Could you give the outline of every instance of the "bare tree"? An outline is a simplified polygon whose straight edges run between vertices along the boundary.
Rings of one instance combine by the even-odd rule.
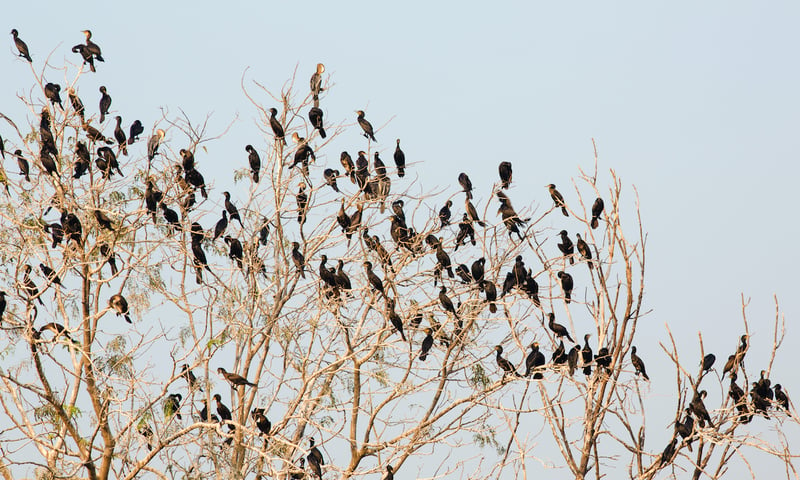
[[[278,92],[257,82],[242,82],[264,136],[239,147],[233,179],[211,178],[206,146],[223,140],[227,131],[167,113],[142,137],[101,122],[80,104],[81,69],[67,89],[70,102],[55,103],[43,73],[34,73],[36,93],[18,98],[30,111],[28,122],[4,115],[8,156],[30,170],[29,180],[4,164],[0,217],[4,280],[2,335],[6,340],[0,394],[3,411],[0,471],[6,476],[34,471],[38,477],[133,478],[146,472],[161,478],[296,478],[307,477],[346,478],[414,471],[429,478],[525,476],[536,467],[534,446],[551,441],[576,479],[626,468],[631,477],[652,479],[664,471],[686,469],[718,479],[745,445],[778,457],[794,472],[790,448],[761,443],[740,426],[757,414],[797,422],[777,397],[763,400],[764,382],[710,412],[701,425],[705,372],[692,374],[673,343],[662,345],[677,372],[675,424],[693,426],[675,433],[666,452],[645,443],[646,363],[657,352],[635,352],[634,334],[643,313],[646,238],[636,205],[623,209],[623,183],[612,170],[608,187],[583,171],[569,190],[550,185],[538,207],[516,207],[506,191],[513,182],[510,163],[504,161],[496,181],[472,182],[466,173],[452,175],[452,192],[427,192],[414,175],[397,176],[420,166],[400,150],[379,150],[392,129],[365,111],[336,125],[322,109],[333,85],[318,65],[308,90],[296,73]],[[364,134],[362,142],[345,152],[329,153],[350,128]],[[730,371],[749,381],[744,365],[747,335]],[[773,355],[781,343],[782,324],[777,320]],[[444,205],[459,205],[463,195],[464,213],[440,208]],[[697,456],[685,455],[692,444]]]

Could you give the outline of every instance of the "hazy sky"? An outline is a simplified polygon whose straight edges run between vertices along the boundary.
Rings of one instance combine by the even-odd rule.
[[[748,310],[753,348],[749,356],[755,368],[769,347],[774,316],[773,295],[777,295],[789,328],[771,376],[800,400],[800,377],[790,359],[800,345],[798,281],[792,280],[800,268],[795,242],[798,236],[798,130],[800,126],[800,78],[796,50],[800,42],[800,3],[713,1],[707,2],[515,2],[496,4],[417,2],[388,5],[372,2],[261,2],[243,7],[237,2],[97,2],[54,6],[17,2],[5,6],[6,32],[16,27],[31,50],[37,72],[49,56],[54,68],[80,59],[68,49],[84,40],[80,31],[90,27],[107,60],[81,80],[81,96],[88,109],[96,114],[99,84],[107,85],[113,109],[128,122],[141,118],[148,133],[165,108],[172,118],[182,109],[195,121],[212,113],[211,134],[236,121],[225,139],[210,143],[202,159],[205,176],[230,182],[230,165],[246,166],[245,143],[265,142],[254,124],[258,114],[241,92],[241,80],[251,87],[253,79],[278,91],[295,70],[303,95],[316,62],[323,62],[334,85],[326,100],[326,122],[355,121],[355,109],[365,109],[375,127],[391,123],[376,135],[387,160],[399,136],[409,161],[425,162],[416,172],[426,187],[455,187],[457,171],[469,172],[484,206],[501,160],[513,162],[515,185],[509,193],[516,206],[550,207],[546,184],[556,183],[569,202],[571,178],[593,167],[593,137],[598,145],[601,180],[607,185],[611,168],[622,178],[627,195],[637,186],[647,241],[646,308],[654,310],[640,325],[637,344],[653,379],[675,377],[659,347],[667,322],[684,346],[681,353],[694,364],[699,330],[707,346],[722,361],[732,352],[742,331],[740,294],[752,299]],[[13,94],[26,94],[32,83],[27,63],[18,61],[10,34],[0,60],[1,112],[24,114]],[[653,401],[673,410],[672,381],[652,384]],[[47,71],[47,80],[68,83],[62,70]],[[330,149],[320,164],[339,162]],[[356,130],[349,130],[341,141],[358,141]],[[720,391],[714,390],[706,404],[717,405]],[[796,426],[789,430],[796,444],[800,439]]]

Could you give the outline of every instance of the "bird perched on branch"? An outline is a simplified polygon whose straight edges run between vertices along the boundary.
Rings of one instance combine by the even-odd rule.
[[[60,85],[53,83],[47,83],[44,88],[44,93],[46,98],[50,101],[52,105],[58,104],[63,111],[63,106],[62,101],[60,97],[60,92],[61,88]]]
[[[108,303],[110,308],[115,311],[117,316],[123,316],[128,323],[133,323],[129,315],[129,309],[127,300],[120,294],[113,294],[109,299]]]
[[[101,98],[99,102],[100,116],[100,123],[104,122],[105,118],[109,111],[112,102],[112,98],[108,95],[107,90],[105,86],[100,86],[99,90],[101,93]]]
[[[403,178],[405,174],[405,167],[406,163],[404,151],[400,147],[400,139],[396,139],[396,148],[394,154],[394,161],[397,168],[398,173],[398,177]]]
[[[561,271],[556,274],[561,281],[561,285],[564,292],[565,300],[566,303],[569,304],[571,300],[571,294],[574,286],[572,276],[568,273]]]
[[[592,229],[596,229],[599,224],[599,218],[602,213],[604,209],[604,203],[602,198],[598,197],[594,202],[592,208],[592,217],[590,223]]]
[[[149,161],[152,161],[158,153],[158,150],[161,142],[165,135],[165,131],[162,129],[157,129],[155,134],[149,138],[147,146],[148,158]],[[133,138],[133,135],[130,136]]]
[[[565,257],[568,257],[571,265],[574,264],[574,257],[573,259],[574,251],[574,244],[568,236],[568,232],[565,230],[561,230],[559,234],[561,238],[561,243],[557,244],[559,249]]]
[[[504,161],[499,164],[498,170],[501,181],[501,189],[508,189],[512,180],[512,166],[511,162]]]
[[[258,153],[253,146],[248,144],[245,148],[246,152],[248,152],[248,159],[251,171],[252,177],[254,183],[259,183],[259,174],[261,166],[261,162],[260,157]]]
[[[104,58],[102,56],[100,47],[95,43],[91,40],[92,36],[92,32],[88,29],[81,32],[84,33],[86,39],[85,42],[85,49],[91,54],[92,54],[97,61],[104,62]]]
[[[630,356],[632,364],[634,367],[637,375],[642,375],[648,382],[650,379],[646,372],[645,366],[643,360],[636,354],[637,350],[636,346],[632,346]]]
[[[82,56],[83,64],[84,65],[88,64],[91,72],[97,72],[94,63],[94,56],[84,44],[79,44],[72,47],[71,51],[74,53],[78,53]]]
[[[191,370],[188,364],[182,364],[182,371],[181,375],[187,382],[190,389],[199,389],[202,393],[203,389],[200,387],[195,374]]]
[[[234,373],[227,372],[223,367],[219,367],[217,370],[220,375],[221,375],[234,386],[250,386],[257,387],[257,385],[249,381],[241,375]]]
[[[472,193],[473,187],[470,179],[466,173],[463,172],[458,175],[458,181],[466,195],[468,200],[472,199],[473,197]]]
[[[20,40],[18,32],[16,29],[12,29],[11,34],[13,37],[15,45],[19,53],[19,57],[24,57],[27,61],[32,63],[32,60],[29,54],[29,50],[27,45],[21,38]]]
[[[569,216],[568,211],[567,211],[563,197],[560,193],[556,188],[555,184],[549,184],[547,187],[553,200],[556,207],[561,207],[561,210],[564,216]]]
[[[498,366],[504,371],[503,376],[504,378],[507,374],[511,374],[516,377],[520,376],[513,366],[510,361],[503,357],[502,358],[503,349],[504,348],[500,345],[495,346],[496,356],[496,362]]]
[[[270,126],[276,139],[281,141],[285,147],[286,144],[285,135],[284,130],[277,117],[278,110],[274,108],[270,108],[270,120],[269,118]]]
[[[325,67],[322,63],[318,63],[316,67],[315,73],[311,75],[310,82],[310,89],[313,96],[313,100],[318,100],[319,93],[324,90],[321,85],[322,83],[322,75],[325,71]]]
[[[311,123],[314,128],[317,129],[322,139],[326,139],[326,134],[323,123],[324,112],[319,108],[317,100],[314,100],[314,105],[309,111],[308,116]]]
[[[374,131],[372,126],[370,122],[365,119],[365,114],[363,110],[359,110],[355,113],[357,113],[357,121],[364,133],[363,134],[366,138],[370,139],[375,142],[377,141],[374,135]]]
[[[568,330],[564,326],[560,324],[555,322],[555,316],[552,312],[547,314],[549,319],[548,323],[548,327],[554,332],[557,337],[566,337],[570,342],[574,343],[574,341],[569,334]]]
[[[124,131],[121,126],[122,122],[122,117],[118,115],[115,118],[116,124],[114,132],[114,137],[118,144],[119,149],[118,151],[127,156],[128,155],[127,146],[128,142]]]

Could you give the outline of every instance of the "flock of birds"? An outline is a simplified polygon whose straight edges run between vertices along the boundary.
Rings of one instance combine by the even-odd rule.
[[[362,222],[364,206],[372,202],[384,213],[391,187],[391,175],[378,152],[374,153],[371,171],[367,154],[362,149],[355,160],[345,151],[339,157],[344,172],[331,168],[323,169],[324,184],[340,194],[337,179],[348,178],[359,192],[349,200],[357,206],[348,214],[344,195],[336,219],[349,244],[354,235],[377,257],[384,271],[391,271],[398,255],[421,257],[432,251],[436,261],[433,274],[434,288],[440,283],[438,297],[441,308],[454,319],[452,335],[446,335],[438,323],[425,328],[417,359],[426,361],[438,337],[443,346],[460,339],[464,331],[463,315],[449,294],[442,273],[482,293],[490,312],[496,313],[498,300],[515,292],[541,309],[538,282],[520,254],[503,279],[500,294],[494,281],[487,276],[486,257],[454,267],[445,239],[430,232],[416,232],[407,222],[403,199],[391,201],[390,234],[397,248],[391,253]],[[547,368],[573,373],[580,368],[585,376],[611,374],[613,352],[604,345],[594,354],[587,333],[582,346],[574,340],[565,326],[556,322],[555,313],[547,313],[547,326],[558,342],[548,363],[539,343],[533,342],[524,363],[524,375],[503,354],[503,345],[495,346],[495,358],[504,380],[527,377],[542,379]],[[167,132],[158,128],[147,142],[148,174],[145,180],[144,202],[148,214],[156,224],[159,211],[171,232],[182,231],[196,202],[196,191],[208,199],[205,181],[195,163],[194,154],[189,148],[180,150],[181,161],[173,165],[177,195],[170,197],[160,190],[150,169]],[[227,233],[230,222],[236,221],[244,231],[244,222],[229,192],[223,192],[224,208],[212,232],[207,232],[196,220],[189,225],[190,248],[196,283],[204,283],[203,272],[211,272],[203,245],[210,236],[213,243],[221,237],[228,247],[228,256],[242,271],[246,262],[257,273],[268,274],[257,248],[268,245],[271,222],[263,216],[254,229],[254,240],[246,243]],[[748,346],[746,334],[734,354],[730,356],[723,372],[730,375],[729,393],[739,414],[738,421],[748,423],[755,413],[768,417],[768,410],[774,405],[789,412],[789,399],[779,383],[773,388],[764,371],[747,394],[736,383]],[[128,155],[128,150],[145,130],[139,120],[132,123],[126,136],[120,115],[115,117],[114,139],[107,138],[85,118],[85,107],[72,87],[67,94],[90,146],[98,145],[94,164],[105,180],[122,173],[117,155]],[[384,300],[385,317],[405,343],[407,325],[419,330],[423,317],[421,311],[405,321],[397,311],[398,297],[388,277],[382,279],[371,261],[362,264],[369,290]],[[679,435],[690,448],[699,428],[714,425],[703,402],[707,391],[698,389],[702,376],[698,380],[684,419],[676,422],[674,437],[661,456],[662,465],[672,460]],[[558,248],[564,259],[564,269],[556,272],[565,303],[570,304],[575,283],[565,264],[586,263],[591,273],[598,264],[588,243],[578,233],[574,243],[566,230],[560,230]],[[525,241],[528,218],[520,218],[506,193],[513,180],[512,164],[504,160],[499,166],[500,187],[493,191],[499,203],[498,212],[511,240]],[[303,178],[296,193],[297,221],[302,228],[309,214],[310,163],[317,159],[307,140],[294,131],[292,138],[296,146],[289,170],[299,166]],[[61,201],[53,202],[61,214],[60,219],[42,227],[51,235],[53,250],[60,245],[86,247],[83,221]],[[457,179],[464,196],[464,209],[452,247],[454,252],[468,243],[477,246],[475,226],[486,227],[473,203],[473,185],[467,173],[460,173]],[[322,294],[333,302],[345,302],[354,287],[341,259],[329,268],[327,255],[322,254],[318,269]],[[59,155],[52,129],[50,108],[45,104],[40,117],[38,162],[44,174],[59,178]],[[326,138],[319,96],[323,89],[324,65],[319,63],[309,82],[313,104],[307,116],[321,138]],[[227,443],[231,443],[236,427],[229,408],[223,404],[221,395],[215,393],[216,414],[210,413],[206,402],[198,414],[203,422],[217,422],[228,426]],[[311,437],[307,455],[301,458],[292,478],[303,478],[306,460],[313,476],[322,478],[323,456]],[[85,140],[76,139],[73,180],[91,172],[91,152]],[[95,73],[95,61],[104,62],[101,51],[86,29],[85,42],[72,48]],[[31,277],[32,267],[25,264],[19,288],[29,306],[43,295]],[[305,279],[309,262],[304,255],[304,244],[294,241],[290,255],[298,276]],[[90,211],[101,232],[106,230],[112,237],[122,227],[101,209]],[[110,266],[112,277],[119,273],[111,241],[99,240],[97,245],[102,261]],[[279,152],[286,145],[285,130],[274,107],[268,118]],[[174,392],[166,397],[163,406],[165,417],[179,419],[183,395]],[[264,408],[254,408],[250,416],[266,442],[272,431]],[[260,181],[261,159],[254,145],[245,146],[253,183]],[[108,299],[108,307],[131,323],[128,302],[120,292]],[[453,219],[453,200],[448,200],[438,212],[438,233],[445,232]],[[241,375],[218,367],[218,373],[235,388],[258,387]],[[568,204],[554,184],[546,185],[554,208],[569,218]],[[64,110],[58,84],[46,83],[43,91],[51,106]],[[368,142],[376,142],[375,132],[364,111],[358,110],[356,120]],[[597,197],[591,208],[590,228],[598,229],[605,207],[602,198]],[[406,160],[398,138],[393,157],[398,178],[405,176]],[[633,345],[629,357],[637,375],[649,381],[644,362]],[[109,113],[112,99],[103,85],[99,105],[101,125]],[[39,267],[49,286],[62,284],[57,271],[43,263]],[[187,363],[180,372],[192,391],[203,389]],[[19,56],[32,63],[28,48],[15,29],[11,31]],[[25,182],[30,180],[30,163],[18,149],[14,153]],[[36,339],[46,330],[69,338],[69,331],[53,322],[33,332]],[[155,435],[147,422],[140,422],[138,430],[152,450]],[[713,354],[704,359],[703,372],[708,372],[714,363]],[[0,321],[6,307],[6,292],[0,292]],[[393,478],[393,467],[389,464],[385,478]],[[5,159],[5,145],[0,137],[0,151]],[[181,214],[168,203],[171,197]],[[563,339],[573,344],[568,352]]]

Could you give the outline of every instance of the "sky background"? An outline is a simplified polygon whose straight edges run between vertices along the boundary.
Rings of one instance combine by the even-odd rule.
[[[400,137],[408,162],[422,162],[416,172],[426,189],[455,189],[457,172],[468,172],[476,186],[479,209],[485,206],[501,160],[513,162],[515,184],[509,194],[517,207],[550,208],[547,183],[556,183],[568,201],[574,194],[570,179],[594,168],[592,138],[597,143],[602,189],[607,188],[611,168],[621,177],[627,196],[636,185],[647,239],[646,309],[652,309],[637,331],[637,344],[653,379],[669,378],[670,382],[652,382],[651,401],[673,411],[673,372],[657,343],[666,340],[666,323],[680,341],[681,356],[698,358],[697,334],[702,332],[706,348],[724,362],[742,332],[741,295],[750,300],[751,362],[765,361],[772,336],[776,295],[788,324],[786,341],[777,355],[771,378],[800,400],[800,379],[791,355],[800,347],[800,329],[794,325],[800,311],[795,276],[800,269],[800,257],[796,255],[798,191],[797,131],[800,126],[800,73],[795,49],[800,42],[800,3],[713,1],[707,2],[515,2],[491,4],[415,2],[384,6],[374,2],[264,2],[258,5],[235,2],[88,2],[67,8],[17,2],[4,6],[7,32],[16,27],[31,50],[37,73],[51,53],[47,81],[70,83],[75,69],[65,75],[58,67],[80,59],[68,49],[84,40],[80,31],[90,27],[107,60],[81,79],[80,94],[89,112],[97,113],[98,85],[106,85],[113,100],[111,116],[121,114],[127,127],[134,118],[142,119],[147,135],[164,110],[170,118],[183,111],[196,122],[211,114],[210,134],[221,133],[231,121],[234,127],[223,139],[206,144],[208,151],[198,157],[207,180],[231,181],[231,166],[246,167],[245,143],[267,143],[255,123],[259,115],[242,93],[241,80],[252,90],[254,80],[278,91],[297,69],[298,94],[304,95],[316,62],[325,63],[333,88],[324,101],[326,123],[355,122],[354,110],[363,109],[375,127],[389,125],[376,133],[385,161],[390,161],[395,138]],[[26,94],[32,85],[29,67],[19,59],[8,34],[5,54],[0,56],[1,111],[17,119],[25,114],[19,102],[9,102],[10,93]],[[351,128],[339,141],[361,146],[357,130]],[[332,147],[318,165],[339,164]],[[706,404],[718,404],[721,392],[713,390]],[[184,142],[177,131],[166,140]]]

